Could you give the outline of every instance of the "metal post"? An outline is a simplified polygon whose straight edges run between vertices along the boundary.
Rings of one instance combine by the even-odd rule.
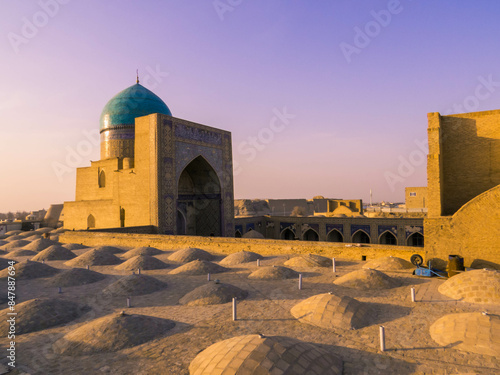
[[[257,261],[257,267],[260,267],[260,259],[257,259],[256,263]]]
[[[413,286],[411,289],[411,298],[412,302],[416,302],[415,293],[415,289]]]
[[[302,274],[299,274],[299,284],[298,286],[299,290],[302,290]]]
[[[237,319],[237,299],[235,296],[232,300],[232,309],[233,321],[236,321]]]
[[[141,274],[141,270],[139,267],[137,271],[139,275]]]
[[[380,326],[380,349],[383,353],[386,349],[385,342],[385,330],[384,326]]]
[[[129,296],[127,299],[127,307],[130,308],[131,306],[131,300]]]
[[[59,294],[62,293],[62,288],[60,287],[58,287],[58,292]]]
[[[335,258],[332,258],[332,261],[333,273],[336,273],[336,265]]]
[[[209,272],[207,276],[207,281],[211,281],[211,275]]]
[[[90,268],[89,264],[88,266],[87,264],[86,269],[89,270]]]

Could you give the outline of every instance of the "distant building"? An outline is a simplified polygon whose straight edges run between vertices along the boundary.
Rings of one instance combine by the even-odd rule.
[[[393,245],[424,247],[423,218],[377,218],[355,217],[322,217],[318,216],[310,217],[270,216],[257,216],[255,217],[243,217],[235,219],[235,237],[246,237],[247,233],[255,231],[260,233],[264,237],[270,239],[296,240],[307,241],[318,241]]]
[[[1,236],[10,231],[17,230],[21,230],[22,228],[22,221],[20,220],[7,219],[7,220],[0,221],[0,236]]]
[[[356,216],[363,216],[363,205],[362,200],[346,200],[334,199],[327,201],[327,211],[328,215],[335,215]]]
[[[410,210],[415,209],[420,209],[427,208],[427,187],[406,187],[405,190],[405,203],[406,209]]]

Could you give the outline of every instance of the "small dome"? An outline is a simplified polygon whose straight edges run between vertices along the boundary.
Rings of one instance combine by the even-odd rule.
[[[365,290],[387,289],[397,287],[401,285],[400,281],[385,274],[377,270],[369,269],[361,269],[347,274],[335,279],[334,284],[350,288]]]
[[[413,264],[406,260],[396,257],[388,256],[390,257],[384,257],[375,259],[368,262],[361,268],[365,269],[382,270],[389,271],[393,271],[409,269],[416,268]]]
[[[262,239],[266,238],[261,233],[254,230],[250,230],[241,237],[245,238]]]
[[[483,269],[485,270],[475,270],[464,272],[450,278],[439,286],[438,291],[442,294],[451,298],[470,303],[499,304],[500,302],[500,272],[493,270]]]
[[[343,363],[340,357],[318,346],[292,338],[280,336],[246,335],[230,338],[226,340],[217,342],[199,353],[191,362],[189,368],[189,373],[202,375],[223,374],[307,374],[340,375],[343,371]]]
[[[226,257],[219,262],[219,264],[224,265],[233,265],[245,263],[250,262],[252,262],[258,259],[263,259],[263,257],[259,254],[252,252],[243,250],[239,252],[231,254]]]
[[[300,302],[291,309],[291,314],[299,321],[330,330],[337,328],[348,330],[353,329],[358,329],[369,325],[375,313],[371,308],[369,304],[357,301],[357,300],[347,296],[337,296],[330,293],[326,293],[313,296]]]
[[[322,256],[314,254],[307,254],[303,255],[300,255],[296,257],[290,259],[283,264],[287,266],[304,267],[332,267],[333,263],[332,259]]]
[[[462,313],[445,315],[433,323],[430,328],[430,334],[433,340],[442,346],[453,345],[453,349],[484,355],[494,356],[496,357],[500,355],[500,344],[498,338],[500,331],[500,316],[476,312],[470,313]]]
[[[157,113],[173,116],[167,105],[154,93],[138,83],[122,91],[115,95],[106,105],[101,113],[100,122],[100,131],[125,125],[135,125],[135,118],[152,114]]]

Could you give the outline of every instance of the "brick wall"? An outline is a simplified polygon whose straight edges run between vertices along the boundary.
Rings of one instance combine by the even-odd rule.
[[[369,260],[389,256],[400,257],[407,260],[414,254],[424,255],[423,248],[415,247],[395,246],[373,245],[361,247],[347,247],[343,244],[338,244],[322,242],[314,242],[271,240],[245,239],[214,237],[181,236],[134,234],[70,231],[62,234],[58,239],[64,243],[77,243],[89,246],[101,246],[105,245],[134,247],[151,246],[166,250],[174,250],[189,247],[198,247],[219,254],[229,254],[243,250],[256,252],[263,255],[296,254],[303,254],[312,253],[332,257],[347,259],[361,260],[362,254]]]

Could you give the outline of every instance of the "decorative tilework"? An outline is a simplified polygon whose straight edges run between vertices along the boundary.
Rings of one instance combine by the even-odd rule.
[[[363,225],[355,224],[351,224],[351,236],[356,232],[359,230],[362,230],[371,237],[371,232],[370,225]]]
[[[381,225],[379,225],[378,228],[378,236],[387,231],[391,232],[393,234],[397,237],[397,226]]]
[[[296,227],[294,223],[292,223],[280,222],[280,232],[283,232],[283,230],[288,229],[290,229],[295,235],[296,233]]]
[[[424,231],[423,233],[424,229],[423,226],[405,226],[405,228],[406,238],[407,238],[413,234],[415,233],[419,233],[423,235]]]
[[[175,124],[175,136],[179,138],[194,140],[210,144],[221,145],[222,141],[221,134],[204,129],[200,129],[182,124]]]
[[[319,224],[302,224],[301,229],[303,235],[307,230],[312,229],[319,235]]]
[[[339,231],[343,236],[344,234],[344,225],[342,224],[326,224],[326,234],[330,233],[331,231],[335,229]]]
[[[205,158],[218,175],[221,185],[221,193],[220,197],[221,207],[221,231],[223,236],[234,236],[234,213],[232,167],[231,137],[229,133],[184,120],[163,116],[158,116],[161,121],[161,135],[158,140],[161,150],[158,160],[159,186],[160,192],[159,196],[163,197],[158,203],[160,215],[160,233],[176,233],[177,229],[178,183],[180,175],[186,166],[199,155]]]

